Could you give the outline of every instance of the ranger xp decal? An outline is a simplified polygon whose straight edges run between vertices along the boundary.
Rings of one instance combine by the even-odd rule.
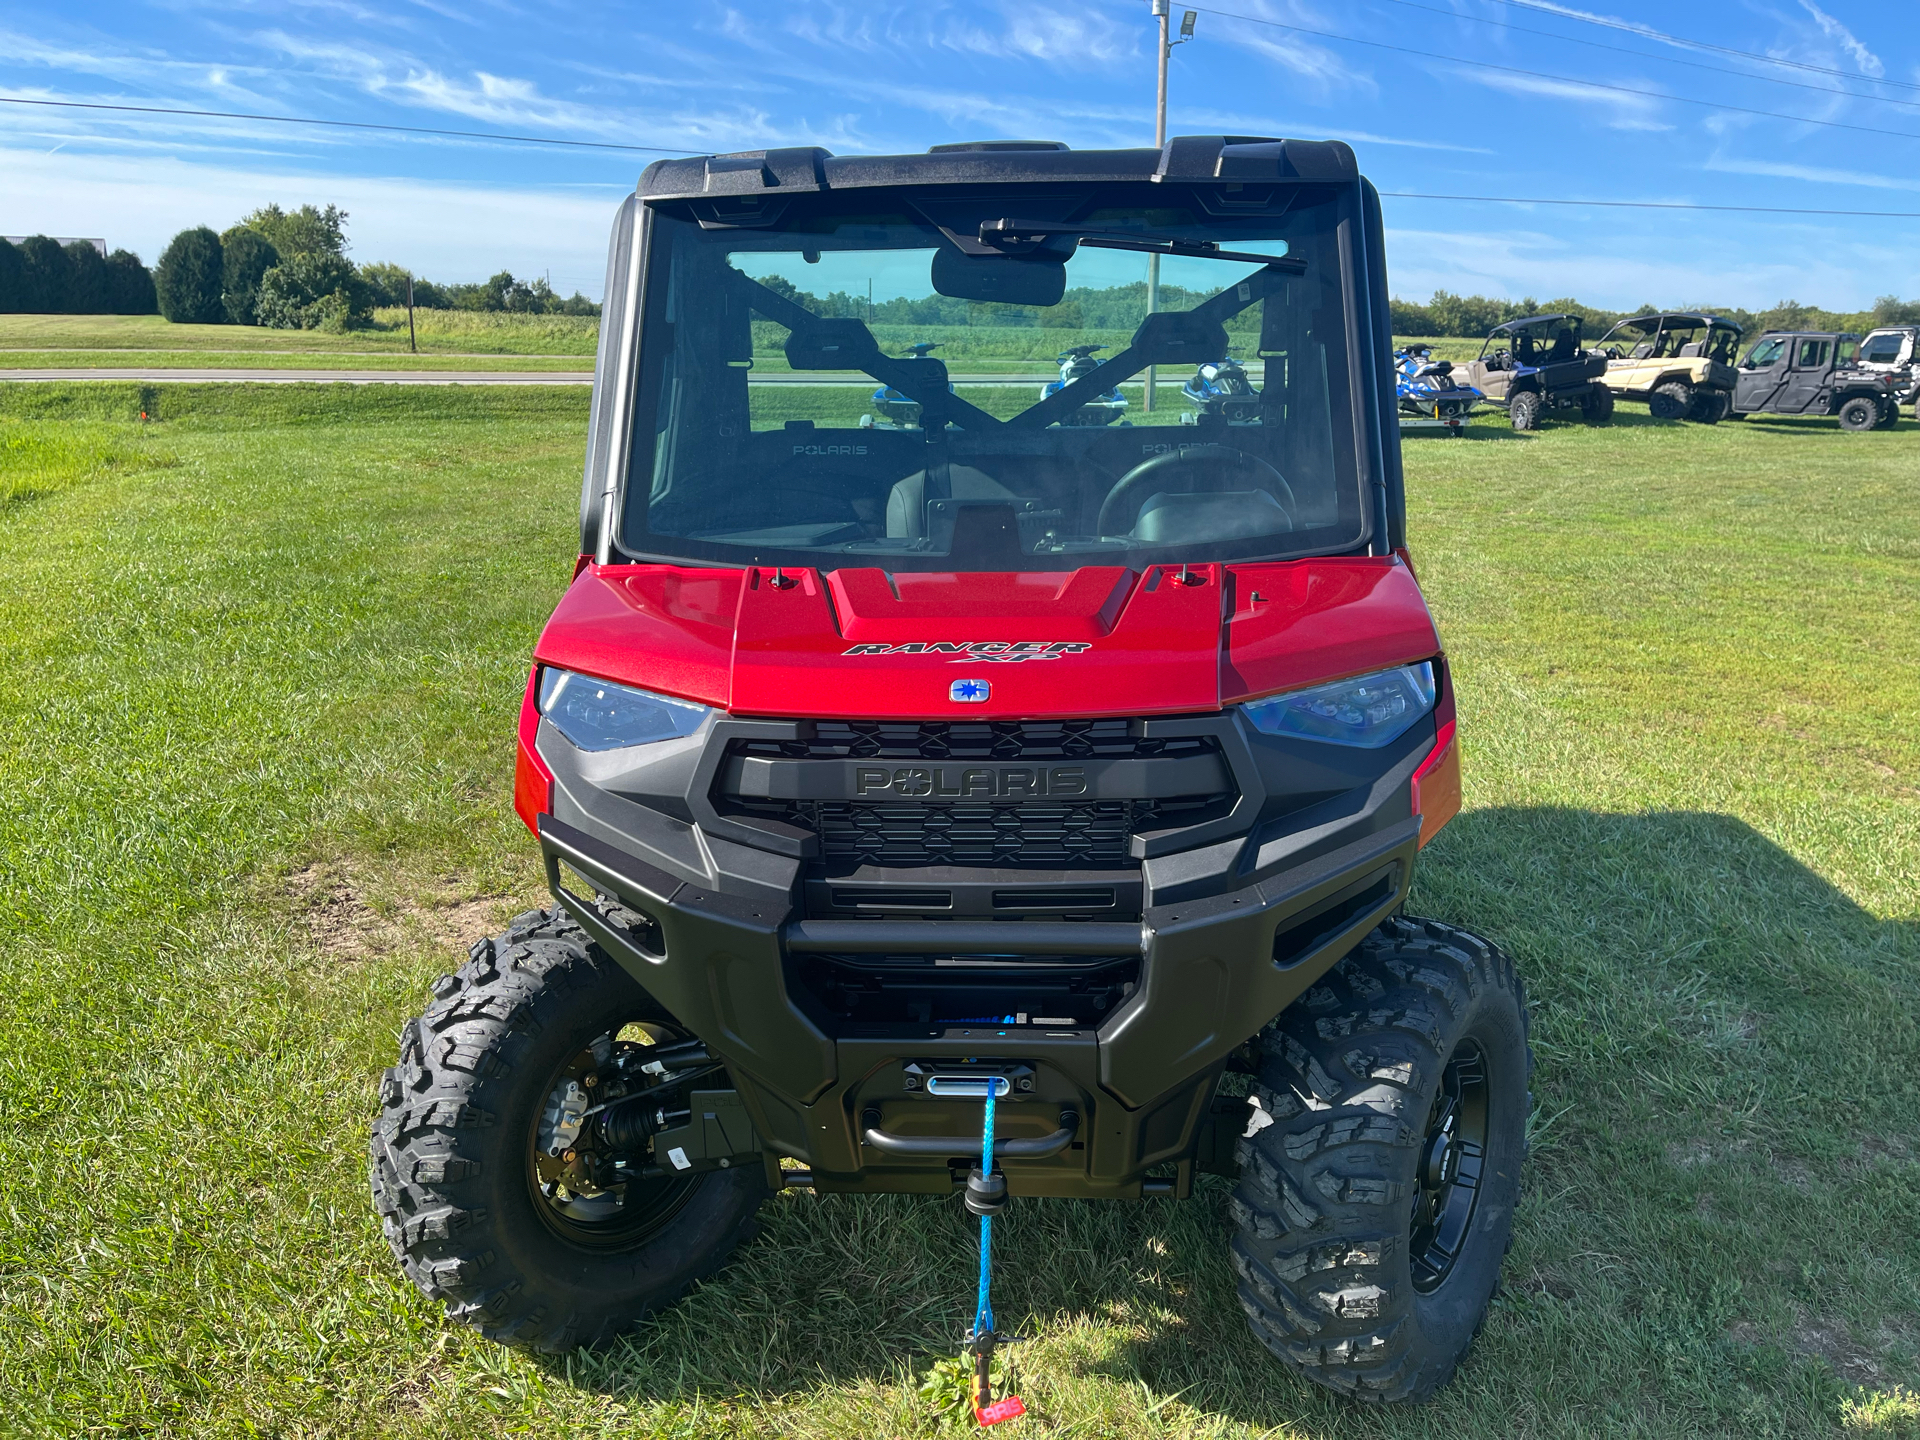
[[[1091,649],[1091,642],[1057,642],[1023,641],[1019,642],[916,642],[894,645],[879,643],[858,644],[844,651],[842,655],[863,657],[883,655],[946,655],[954,664],[974,661],[1007,663],[1058,658]]]

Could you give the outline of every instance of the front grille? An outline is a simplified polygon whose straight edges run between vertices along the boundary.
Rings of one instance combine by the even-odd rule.
[[[735,741],[736,754],[781,758],[1021,761],[1178,757],[1202,754],[1216,748],[1210,736],[1148,738],[1130,733],[1133,723],[1124,718],[1045,721],[966,722],[813,722],[807,739]]]
[[[819,838],[821,858],[835,872],[864,866],[1068,869],[1130,867],[1132,835],[1196,824],[1232,808],[1233,793],[1154,799],[1117,799],[989,804],[982,801],[907,803],[879,799],[771,800],[717,792],[724,813],[811,833]],[[1001,763],[1051,764],[1144,759],[1186,760],[1219,751],[1213,735],[1142,736],[1137,721],[1120,719],[954,722],[801,721],[798,739],[733,739],[729,756],[790,761]]]
[[[1067,868],[1129,865],[1129,840],[1135,828],[1153,828],[1144,812],[1160,808],[1149,801],[1108,801],[1069,806],[899,805],[819,801],[794,802],[786,808],[788,821],[816,831],[825,861],[860,865],[913,866],[934,865]]]

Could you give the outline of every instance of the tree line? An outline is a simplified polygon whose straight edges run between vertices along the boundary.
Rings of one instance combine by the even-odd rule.
[[[928,326],[1005,326],[1132,331],[1146,314],[1145,281],[1099,289],[1073,287],[1052,307],[1033,307],[963,300],[937,294],[876,300],[838,290],[817,297],[779,276],[763,277],[761,283],[821,316],[860,318],[871,323]],[[1464,296],[1441,290],[1423,305],[1399,299],[1390,300],[1391,330],[1396,336],[1483,336],[1496,325],[1535,314],[1579,314],[1585,338],[1595,339],[1623,319],[1660,310],[1649,303],[1627,312],[1589,305],[1572,298],[1511,300],[1474,295]],[[1881,325],[1920,324],[1920,302],[1884,295],[1866,312],[1833,312],[1786,299],[1758,312],[1739,307],[1687,306],[1728,318],[1752,336],[1771,330],[1828,330],[1861,333]],[[1162,283],[1157,296],[1160,309],[1189,309],[1211,294]],[[1249,309],[1226,321],[1230,336],[1244,337],[1258,328],[1258,310]]]
[[[441,285],[410,276],[401,266],[385,263],[356,265],[346,256],[346,212],[333,205],[287,210],[270,203],[223,232],[199,226],[176,235],[161,256],[154,278],[160,314],[179,323],[227,323],[291,329],[351,330],[369,325],[374,307],[409,304],[425,308],[548,314],[598,314],[600,307],[578,294],[562,299],[542,280],[525,282],[504,271],[482,283]]]
[[[1617,311],[1586,305],[1570,297],[1540,301],[1528,297],[1515,301],[1475,295],[1463,296],[1440,290],[1424,305],[1396,299],[1389,301],[1393,334],[1404,336],[1481,336],[1495,325],[1534,314],[1568,313],[1582,316],[1584,337],[1595,339],[1621,320],[1636,315],[1657,313],[1663,308],[1646,303],[1631,311]],[[1665,307],[1676,310],[1692,309],[1725,317],[1753,336],[1769,330],[1822,330],[1861,333],[1882,325],[1920,324],[1920,300],[1906,301],[1892,295],[1880,297],[1870,311],[1834,312],[1787,299],[1759,312],[1739,307],[1706,305]]]
[[[69,314],[151,314],[156,307],[153,279],[136,254],[123,249],[104,255],[88,241],[76,240],[64,246],[46,235],[34,235],[16,245],[0,237],[0,313]]]

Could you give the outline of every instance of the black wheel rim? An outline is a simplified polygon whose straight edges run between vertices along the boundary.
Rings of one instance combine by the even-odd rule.
[[[1487,1146],[1490,1091],[1485,1053],[1473,1040],[1461,1040],[1446,1063],[1420,1148],[1412,1212],[1409,1251],[1414,1289],[1429,1294],[1446,1282],[1468,1240],[1481,1187]]]
[[[646,1176],[639,1173],[646,1156],[632,1156],[627,1177],[616,1183],[598,1186],[582,1182],[582,1167],[542,1149],[542,1132],[551,1102],[570,1084],[590,1097],[602,1063],[594,1048],[604,1041],[610,1047],[659,1044],[685,1038],[678,1030],[649,1021],[634,1020],[614,1026],[580,1048],[540,1091],[540,1109],[529,1126],[526,1151],[526,1174],[535,1212],[553,1233],[577,1247],[596,1250],[630,1250],[662,1231],[691,1198],[700,1183],[697,1177]],[[581,1149],[591,1148],[591,1121],[580,1130]],[[565,1156],[577,1156],[576,1147],[567,1145]]]

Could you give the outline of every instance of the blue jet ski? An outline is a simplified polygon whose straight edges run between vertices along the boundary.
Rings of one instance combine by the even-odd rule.
[[[1399,412],[1404,417],[1443,425],[1457,430],[1484,396],[1477,389],[1461,384],[1452,378],[1452,362],[1432,359],[1430,347],[1425,345],[1408,345],[1394,352],[1396,392]]]
[[[1200,364],[1195,375],[1182,386],[1181,394],[1201,415],[1220,416],[1232,424],[1258,420],[1261,401],[1242,365],[1229,354],[1218,361]]]
[[[1101,426],[1113,424],[1125,414],[1128,404],[1116,388],[1098,396],[1064,415],[1058,423],[1071,426]],[[1095,353],[1108,347],[1101,345],[1083,345],[1072,348],[1056,357],[1060,367],[1060,379],[1045,384],[1041,393],[1043,399],[1058,392],[1068,384],[1098,368],[1099,362],[1093,358]]]

